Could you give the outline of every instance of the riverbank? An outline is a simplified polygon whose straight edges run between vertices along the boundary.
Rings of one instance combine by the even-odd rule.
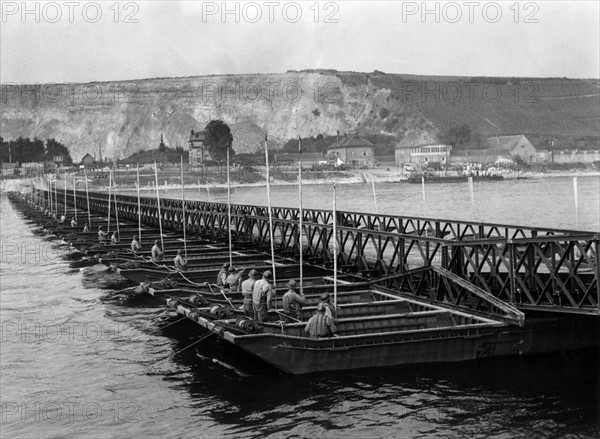
[[[347,185],[371,183],[407,183],[408,175],[403,174],[399,171],[383,170],[374,169],[376,170],[354,171],[346,171],[345,174],[352,174],[349,176],[341,177],[337,175],[324,173],[318,178],[303,179],[303,185],[329,185],[334,182],[339,185]],[[600,171],[559,171],[555,172],[531,172],[509,173],[504,176],[504,181],[511,181],[517,179],[529,179],[536,180],[548,178],[581,177],[596,177],[600,178]],[[186,184],[186,188],[193,189],[223,189],[227,188],[227,182],[211,182],[206,184]],[[240,188],[265,187],[266,183],[264,180],[255,182],[238,182],[232,181],[231,185]],[[275,179],[271,178],[271,186],[298,186],[297,179],[291,181],[284,179]],[[173,190],[181,188],[180,184],[167,184],[160,185],[161,189]],[[140,187],[141,192],[154,190],[154,185]],[[129,186],[129,189],[134,190],[136,186]],[[123,189],[127,189],[126,185]]]
[[[303,178],[303,185],[329,185],[333,183],[346,185],[372,183],[407,183],[408,174],[395,169],[372,169],[356,171],[311,173],[307,178]],[[538,172],[533,171],[511,172],[504,175],[504,181],[528,179],[536,180],[550,178],[579,177],[600,177],[600,171],[588,171],[574,170],[570,171]],[[228,187],[225,179],[214,180],[203,184],[198,178],[194,183],[186,180],[185,187],[191,189],[223,189]],[[35,178],[26,178],[18,179],[1,180],[0,191],[16,191],[24,184],[30,184]],[[264,178],[257,181],[238,181],[233,177],[230,185],[241,188],[266,187],[266,182]],[[295,175],[288,175],[287,178],[271,178],[271,186],[296,186],[298,183]],[[119,190],[131,191],[135,189],[135,180],[130,177],[117,179],[117,186]],[[158,183],[161,190],[172,190],[181,188],[180,179],[171,177],[162,184]],[[103,181],[94,180],[90,178],[90,190],[108,190],[108,185]],[[140,188],[141,193],[155,190],[153,178],[146,185],[142,184]],[[58,179],[58,186],[62,187],[62,180]]]

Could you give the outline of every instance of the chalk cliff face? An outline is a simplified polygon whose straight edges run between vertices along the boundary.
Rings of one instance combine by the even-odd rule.
[[[481,87],[464,85],[473,78],[441,78],[388,75],[377,71],[369,74],[323,70],[276,74],[232,75],[150,79],[107,83],[27,85],[2,83],[2,102],[0,116],[0,132],[6,140],[22,136],[56,139],[67,145],[75,162],[88,153],[116,159],[125,157],[139,150],[157,148],[162,133],[166,146],[187,148],[190,130],[202,130],[211,119],[221,119],[232,127],[235,152],[251,152],[261,148],[265,133],[276,146],[296,136],[334,135],[336,131],[386,135],[401,139],[408,133],[422,132],[434,135],[454,124],[466,123],[483,134],[526,133],[598,135],[598,122],[594,106],[598,98],[598,80],[530,80],[537,88],[524,88],[520,93],[518,81],[482,79],[477,84],[493,83],[500,96],[495,102],[490,91],[484,96]]]

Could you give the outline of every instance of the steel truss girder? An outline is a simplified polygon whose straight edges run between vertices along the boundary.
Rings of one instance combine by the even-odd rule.
[[[337,212],[337,241],[340,267],[372,277],[402,273],[420,267],[439,266],[505,302],[532,309],[600,315],[600,270],[598,262],[600,236],[591,232],[585,232],[459,221],[395,216],[350,212]],[[186,200],[186,223],[183,225],[183,202],[175,199],[161,199],[160,218],[156,198],[142,196],[140,210],[142,223],[156,226],[160,220],[166,228],[181,230],[183,226],[214,238],[226,238],[230,226],[236,240],[246,242],[254,246],[270,246],[268,210],[265,206],[231,205],[231,226],[227,220],[227,204]],[[333,263],[333,218],[331,210],[304,209],[303,228],[305,255],[310,262],[326,265]],[[289,256],[298,255],[298,209],[273,207],[275,248]],[[137,196],[118,194],[117,208],[119,219],[137,220],[138,213]],[[89,198],[91,210],[103,213],[108,211],[108,194],[93,192]],[[65,201],[64,192],[58,191],[58,201],[73,205],[73,191],[68,189]],[[77,191],[77,207],[86,211],[87,203],[84,191]],[[43,200],[49,196],[45,190],[38,190]]]

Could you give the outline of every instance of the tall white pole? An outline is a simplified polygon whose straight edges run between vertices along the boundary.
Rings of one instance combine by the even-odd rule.
[[[299,195],[299,230],[298,237],[300,273],[300,293],[303,294],[303,217],[302,182],[302,154],[301,139],[299,135],[299,156],[298,165]]]
[[[76,189],[76,180],[74,175],[73,177],[73,198],[74,210],[74,214],[75,222],[77,222],[77,208]]]
[[[337,252],[337,221],[336,198],[336,189],[335,182],[333,182],[333,259],[334,281],[334,309],[337,309]]]
[[[64,215],[66,218],[67,210],[67,175],[65,171],[64,192]]]
[[[422,207],[423,215],[425,218],[426,214],[425,211],[426,211],[425,206],[426,197],[425,196],[425,177],[423,176],[421,176],[422,184]]]
[[[86,191],[87,207],[88,219],[88,223],[90,231],[92,226],[91,219],[90,204],[89,199],[88,180],[87,174],[87,170],[84,171],[85,183]]]
[[[378,214],[378,209],[376,193],[375,188],[374,180],[372,180],[372,188],[374,203],[375,213]]]
[[[274,239],[273,222],[271,205],[270,182],[270,173],[269,168],[268,149],[267,136],[265,136],[265,140],[264,144],[265,148],[266,178],[267,198],[268,208],[269,228],[271,249],[272,265],[273,279],[274,287],[276,287],[275,257],[274,246]]]
[[[183,162],[183,154],[181,157],[181,186],[182,200],[183,230],[184,248],[185,258],[187,258],[187,243],[186,232],[187,226],[186,217],[186,213],[185,209],[186,209],[184,181]]]
[[[574,199],[575,208],[576,224],[577,229],[579,229],[578,208],[578,181],[577,177],[573,177],[573,181]]]
[[[58,179],[58,174],[55,179],[54,186],[55,204],[55,214],[58,218],[58,191],[57,187]]]
[[[141,208],[140,189],[139,168],[139,162],[136,166],[136,172],[137,176],[136,185],[137,194],[138,208],[138,230],[139,242],[141,246],[142,238],[141,216]]]
[[[227,146],[227,151],[226,155],[227,159],[227,198],[228,228],[227,226],[228,231],[229,253],[229,261],[231,267],[233,265],[232,254],[232,246],[231,223],[231,204],[230,181],[230,149],[231,145],[229,143]]]
[[[117,235],[120,240],[119,218],[118,215],[117,191],[116,181],[114,177],[112,179],[114,188],[114,192],[113,196],[115,208],[116,225],[117,229]],[[111,175],[112,173],[112,168],[111,170]]]
[[[112,168],[109,173],[109,177],[108,194],[108,217],[107,234],[110,230],[111,214],[111,207],[112,179]]]
[[[161,209],[159,191],[158,175],[157,168],[156,159],[155,161],[155,182],[156,190],[157,204],[159,220],[159,228],[161,239],[161,246],[164,253],[164,242],[162,226],[162,222]]]
[[[474,189],[473,176],[469,176],[468,179],[469,189],[470,193],[471,211],[471,218],[473,222],[475,220],[474,209]]]

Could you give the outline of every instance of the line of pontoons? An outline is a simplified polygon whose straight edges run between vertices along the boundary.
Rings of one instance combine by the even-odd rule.
[[[375,280],[368,282],[357,276],[338,273],[336,288],[331,269],[307,264],[303,268],[303,292],[307,298],[299,322],[283,313],[281,298],[290,279],[299,280],[300,268],[295,260],[284,257],[271,258],[264,250],[237,245],[230,251],[224,244],[196,235],[187,236],[188,271],[175,270],[172,260],[177,251],[185,247],[179,232],[163,232],[165,256],[164,261],[152,261],[149,250],[154,240],[161,239],[160,231],[153,228],[142,229],[142,250],[135,255],[129,248],[129,239],[140,234],[137,224],[119,222],[120,244],[98,244],[98,226],[108,226],[107,217],[93,214],[91,231],[83,234],[81,225],[73,227],[67,222],[61,224],[29,200],[14,196],[13,200],[28,219],[61,238],[84,255],[91,256],[136,284],[179,314],[249,354],[285,372],[295,374],[432,362],[456,362],[488,357],[592,346],[598,344],[593,335],[582,336],[580,320],[536,318],[520,327],[489,315],[432,303],[403,291],[391,290],[375,285]],[[241,293],[214,285],[217,275],[223,264],[231,259],[236,267],[262,272],[275,267],[276,293],[274,309],[269,311],[267,321],[259,323],[243,315]],[[306,323],[315,312],[323,293],[333,294],[335,289],[337,333],[327,338],[310,338],[305,330]],[[68,207],[69,219],[75,212]]]

